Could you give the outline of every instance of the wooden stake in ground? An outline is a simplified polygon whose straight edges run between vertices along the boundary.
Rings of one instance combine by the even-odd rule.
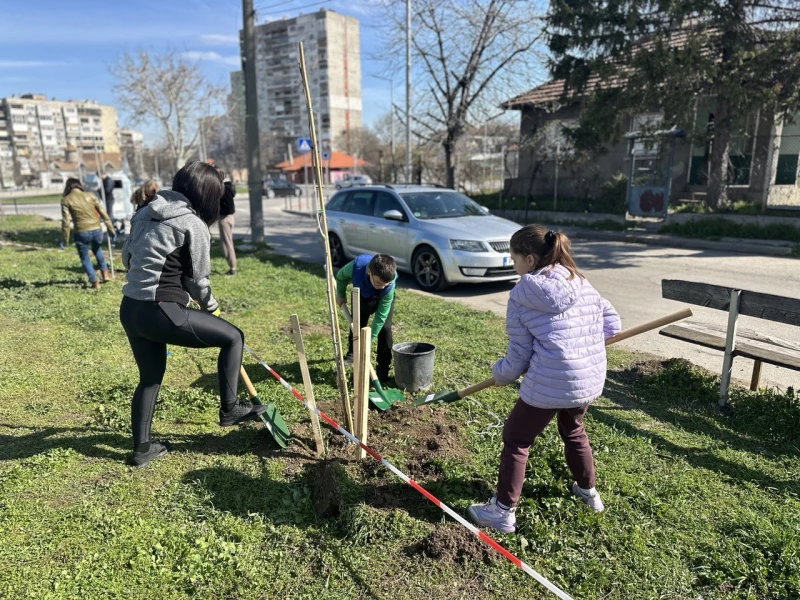
[[[323,237],[326,256],[326,272],[327,294],[332,339],[337,378],[337,385],[344,415],[345,425],[349,431],[353,431],[353,419],[348,394],[345,368],[335,300],[336,286],[333,274],[333,267],[327,235],[327,222],[325,212],[319,151],[313,111],[306,70],[303,46],[302,41],[299,45],[299,65],[308,112],[311,142],[311,151],[316,193],[319,207],[319,231]]]
[[[113,234],[113,231],[107,231],[109,259],[108,262],[111,271],[110,275],[112,280],[115,279],[115,274],[113,262],[112,245],[111,238]]]
[[[353,287],[351,293],[351,303],[353,314],[353,320],[350,324],[349,335],[353,335],[353,384],[355,389],[358,381],[357,376],[360,363],[359,359],[360,355],[360,344],[358,324],[360,321],[360,288]]]
[[[368,431],[369,384],[371,348],[371,328],[365,327],[359,331],[359,346],[360,350],[358,370],[358,379],[354,382],[355,394],[355,411],[356,429],[355,434],[365,445]],[[357,446],[357,456],[358,460],[366,458],[366,452],[361,446]]]
[[[295,342],[305,390],[305,397],[308,403],[312,408],[316,408],[312,384],[308,367],[300,325],[297,314],[293,314],[289,317]],[[321,457],[324,453],[324,447],[318,415],[314,412],[310,411],[310,415],[313,433],[315,441],[317,455]]]

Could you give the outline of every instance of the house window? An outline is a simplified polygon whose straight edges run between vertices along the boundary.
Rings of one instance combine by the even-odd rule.
[[[542,139],[538,145],[546,154],[548,159],[555,159],[556,153],[561,156],[572,153],[572,144],[568,135],[569,130],[575,128],[578,123],[578,119],[557,119],[545,123],[542,128]]]
[[[663,115],[660,113],[646,113],[637,115],[632,118],[630,132],[652,132],[659,128],[659,124],[663,121]],[[636,156],[655,156],[658,152],[658,142],[655,140],[641,140],[634,143],[634,152]]]

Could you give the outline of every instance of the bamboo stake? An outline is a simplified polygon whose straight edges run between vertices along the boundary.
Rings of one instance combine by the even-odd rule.
[[[316,409],[312,383],[308,366],[299,320],[297,314],[292,314],[290,317],[291,328],[293,333],[303,380],[306,400],[312,409],[310,413],[311,422],[315,443],[317,456],[321,457],[324,453],[324,447],[318,415],[313,409]]]
[[[314,179],[319,208],[318,219],[320,233],[323,236],[326,256],[326,276],[328,305],[337,378],[337,385],[344,415],[345,424],[349,431],[353,431],[353,418],[349,400],[345,372],[343,351],[341,345],[341,336],[338,323],[338,314],[335,303],[335,292],[336,288],[333,272],[332,260],[327,235],[327,221],[324,206],[319,150],[317,140],[315,122],[306,70],[303,46],[302,41],[299,45],[299,64],[308,114],[311,142]]]
[[[351,294],[351,304],[355,321],[355,325],[351,325],[348,333],[353,336],[353,373],[354,389],[357,385],[360,364],[359,359],[361,352],[359,328],[360,320],[360,289],[353,286]]]
[[[358,379],[355,384],[356,390],[356,407],[355,411],[356,429],[356,436],[366,444],[366,439],[368,431],[369,384],[369,377],[371,332],[370,328],[366,327],[359,331],[360,357],[358,371]],[[357,458],[360,460],[366,458],[366,452],[361,446],[357,446]]]

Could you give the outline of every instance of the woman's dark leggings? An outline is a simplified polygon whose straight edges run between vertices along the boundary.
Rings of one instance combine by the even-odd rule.
[[[226,321],[207,312],[188,308],[176,303],[144,301],[123,297],[120,309],[120,320],[127,336],[140,373],[140,380],[132,398],[131,413],[134,447],[149,440],[154,408],[166,368],[166,358],[167,344],[193,348],[217,347],[221,349],[218,358],[218,376],[222,410],[226,412],[232,409],[236,403],[239,371],[241,367],[244,338],[242,331]]]

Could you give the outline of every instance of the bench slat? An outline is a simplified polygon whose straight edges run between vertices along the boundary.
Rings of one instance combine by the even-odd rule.
[[[791,325],[800,326],[800,299],[792,298],[743,290],[740,299],[739,314],[773,321]],[[728,311],[730,307],[730,295],[733,288],[702,283],[679,280],[670,280],[664,279],[662,283],[662,297],[719,310]]]
[[[764,335],[751,330],[740,330],[737,335],[737,341],[733,355],[752,359],[795,370],[800,370],[800,344]],[[724,351],[726,332],[723,328],[688,320],[664,328],[659,333],[664,336],[692,343],[716,350]]]
[[[750,340],[737,342],[736,350],[734,355],[752,359],[782,367],[800,371],[800,352],[790,349],[765,344]]]
[[[726,339],[724,329],[721,336],[709,328],[699,327],[697,323],[690,323],[684,322],[679,324],[673,324],[659,331],[660,335],[692,343],[724,352]]]

